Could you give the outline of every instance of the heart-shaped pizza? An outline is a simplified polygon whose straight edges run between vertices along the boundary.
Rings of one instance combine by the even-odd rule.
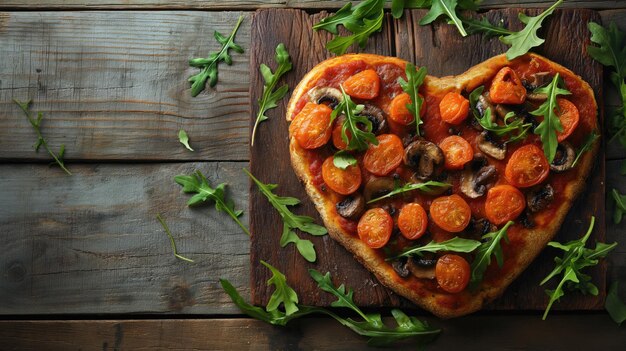
[[[500,294],[533,260],[557,232],[576,196],[581,192],[599,146],[597,139],[597,105],[590,86],[567,68],[535,54],[529,54],[510,61],[503,55],[494,57],[457,76],[432,77],[402,59],[366,54],[352,54],[329,59],[317,65],[303,78],[294,91],[287,110],[292,165],[320,214],[331,236],[345,247],[386,286],[438,316],[445,318],[463,315],[477,310]]]

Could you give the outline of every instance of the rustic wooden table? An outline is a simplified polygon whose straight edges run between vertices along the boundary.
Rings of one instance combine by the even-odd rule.
[[[217,47],[211,32],[228,33],[241,13],[246,17],[236,41],[246,49],[250,48],[250,17],[258,7],[300,8],[312,11],[337,9],[345,1],[273,0],[225,0],[221,2],[180,0],[0,0],[0,16],[0,235],[0,349],[66,350],[203,349],[365,349],[365,340],[325,318],[304,319],[287,328],[273,327],[242,315],[219,286],[218,278],[228,278],[244,297],[250,295],[249,238],[227,217],[210,207],[189,209],[172,176],[201,169],[213,183],[226,181],[237,208],[248,208],[249,182],[240,169],[248,166],[250,110],[249,101],[250,53],[234,54],[232,66],[220,65],[219,85],[191,99],[186,79],[194,70],[187,66],[189,57],[200,57]],[[554,313],[543,323],[537,310],[512,313],[484,312],[449,321],[429,320],[445,329],[432,348],[497,349],[625,349],[626,328],[616,326],[605,312]],[[43,132],[55,151],[64,142],[71,178],[49,164],[48,154],[34,152],[35,133],[11,99],[34,99],[33,109],[45,112]],[[597,9],[606,25],[613,20],[626,32],[626,0],[570,1],[562,6]],[[626,153],[619,145],[607,145],[607,190],[615,187],[625,192],[626,185],[618,172]],[[608,281],[622,281],[620,296],[626,296],[626,244],[621,243],[609,257]],[[194,265],[173,258],[168,239],[154,216],[161,212],[177,237],[178,250],[196,261]],[[539,0],[483,1],[483,7],[546,7],[551,1]],[[626,227],[607,222],[607,242],[626,241]],[[196,152],[190,153],[179,145],[176,134],[181,127],[188,131]],[[606,109],[618,103],[611,86],[605,86]],[[607,201],[608,212],[614,207]]]

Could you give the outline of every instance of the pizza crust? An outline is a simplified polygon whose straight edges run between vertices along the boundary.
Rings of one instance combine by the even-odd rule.
[[[421,294],[410,287],[409,281],[400,278],[385,260],[357,237],[344,231],[341,226],[334,208],[334,203],[328,204],[320,190],[312,183],[313,176],[309,168],[305,150],[300,147],[294,138],[290,134],[290,155],[293,168],[321,216],[330,236],[344,246],[362,264],[377,277],[380,282],[395,292],[405,297],[414,303],[441,318],[450,318],[465,315],[481,309],[484,305],[502,294],[508,285],[519,276],[556,234],[577,197],[582,191],[600,146],[599,142],[595,143],[591,151],[582,155],[576,168],[569,172],[576,172],[575,180],[567,184],[564,193],[565,201],[558,207],[551,222],[541,229],[525,229],[526,243],[513,268],[495,284],[483,282],[476,292],[468,293],[461,303],[453,304],[441,303],[451,294],[440,291],[431,291],[427,294]],[[471,91],[495,75],[499,69],[510,63],[504,55],[499,55],[478,64],[459,76],[450,76],[438,78],[429,76],[425,79],[424,86],[427,92],[457,90]],[[289,102],[286,115],[287,121],[291,121],[297,103],[303,95],[307,93],[311,86],[324,72],[328,67],[354,60],[363,60],[370,64],[384,62],[396,64],[404,69],[406,62],[400,59],[369,54],[352,54],[341,56],[324,61],[307,73],[295,89]],[[594,110],[597,111],[597,105],[591,87],[579,77],[566,68],[538,55],[527,55],[550,63],[552,69],[564,75],[576,78],[582,85],[585,94],[589,94],[594,104]],[[593,124],[597,127],[597,116]]]

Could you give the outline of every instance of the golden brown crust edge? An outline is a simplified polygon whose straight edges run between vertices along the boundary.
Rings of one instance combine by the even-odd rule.
[[[307,193],[313,202],[332,238],[340,243],[354,255],[356,259],[375,275],[380,282],[387,287],[441,318],[452,318],[468,314],[481,309],[484,305],[502,294],[506,287],[521,274],[554,236],[557,232],[578,195],[582,192],[587,178],[599,149],[600,143],[596,142],[591,152],[584,154],[579,161],[576,180],[566,186],[564,199],[568,199],[557,210],[552,220],[545,228],[526,230],[527,244],[519,256],[516,266],[496,285],[482,284],[479,291],[457,308],[447,308],[437,303],[439,293],[435,292],[422,297],[415,291],[395,280],[390,273],[387,263],[357,237],[345,232],[337,221],[334,211],[334,204],[327,204],[323,196],[311,181],[312,177],[304,153],[295,140],[290,135],[290,157],[294,171],[305,187]],[[459,76],[438,78],[428,77],[426,81],[426,89],[446,89],[471,90],[482,84],[486,77],[492,77],[497,71],[508,63],[504,55],[499,55],[478,64]],[[302,95],[306,93],[308,84],[321,74],[326,68],[344,61],[341,56],[323,62],[311,70],[302,80],[294,90],[287,109],[287,120],[290,121],[297,102]],[[382,59],[391,60],[403,66],[407,63],[399,59],[367,54],[345,55],[347,59],[360,59],[372,63]],[[562,66],[538,55],[529,54],[551,63],[555,70],[568,73],[580,80],[586,90],[596,104],[591,87],[574,73]]]

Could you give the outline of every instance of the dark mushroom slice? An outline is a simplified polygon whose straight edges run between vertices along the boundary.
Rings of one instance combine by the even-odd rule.
[[[488,219],[484,218],[479,218],[481,219],[474,220],[472,224],[472,227],[475,233],[482,237],[484,235],[488,233],[497,231],[497,226],[491,223]]]
[[[530,192],[526,195],[527,205],[527,209],[532,213],[538,212],[546,208],[554,199],[554,190],[549,183],[545,185]]]
[[[461,178],[461,192],[472,199],[485,195],[488,186],[497,176],[497,169],[492,165],[486,165],[475,171],[470,167],[463,171]]]
[[[575,158],[576,154],[572,146],[567,142],[563,142],[558,144],[555,156],[550,166],[551,170],[558,173],[566,171],[572,168]]]
[[[518,218],[518,222],[522,224],[525,228],[530,229],[534,228],[536,225],[534,221],[529,213],[529,211],[524,211]]]
[[[338,89],[330,87],[313,87],[308,93],[310,101],[319,104],[325,104],[334,109],[343,99],[342,93]]]
[[[494,109],[495,109],[497,117],[498,117],[503,120],[506,116],[508,114],[511,112],[512,112],[512,110],[506,106],[502,104],[497,104]]]
[[[385,119],[383,111],[379,108],[373,105],[365,104],[364,108],[359,115],[364,116],[372,123],[372,133],[376,135],[382,134],[387,132],[388,128],[386,119]]]
[[[440,171],[444,163],[444,155],[442,150],[438,146],[431,142],[424,140],[417,140],[408,145],[405,149],[404,162],[407,166],[415,170],[414,177],[420,180],[425,181],[430,179]]]
[[[430,259],[426,259],[422,258],[417,259],[410,256],[407,261],[406,266],[413,276],[424,279],[435,279],[435,269],[437,258]]]
[[[363,197],[365,202],[366,203],[375,198],[385,195],[390,192],[394,190],[396,186],[396,182],[393,178],[389,177],[371,177],[367,182],[364,187],[363,193]]]
[[[344,199],[336,204],[336,209],[338,214],[343,217],[349,219],[354,220],[358,220],[364,212],[365,208],[365,201],[363,196],[359,194],[355,194],[350,196],[349,196]]]
[[[392,262],[392,267],[397,274],[401,277],[403,278],[407,278],[410,274],[410,272],[407,266],[407,261],[408,261],[407,257],[400,257]]]
[[[500,143],[495,140],[487,131],[483,131],[478,137],[476,141],[478,147],[482,152],[491,157],[498,160],[503,160],[506,156],[507,149],[505,144]]]
[[[523,83],[523,84],[527,90],[533,90],[548,84],[552,79],[551,72],[535,72],[537,73],[530,74],[527,79]]]

